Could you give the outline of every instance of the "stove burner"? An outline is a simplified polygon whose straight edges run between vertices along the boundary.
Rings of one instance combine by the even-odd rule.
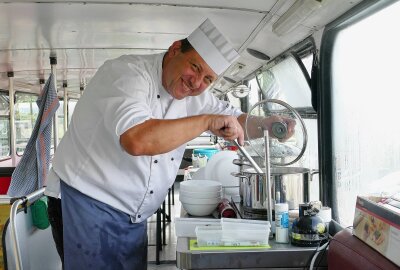
[[[232,200],[231,203],[233,206],[235,210],[242,219],[246,219],[263,220],[268,220],[267,214],[267,210],[265,209],[255,209],[247,207],[244,207],[240,202],[236,202]]]
[[[251,208],[246,206],[242,206],[244,213],[251,214],[259,215],[263,215],[267,216],[267,210],[265,209],[259,209]]]

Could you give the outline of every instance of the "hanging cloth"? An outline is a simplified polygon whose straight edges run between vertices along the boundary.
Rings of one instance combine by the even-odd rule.
[[[8,195],[14,197],[24,196],[45,186],[50,163],[51,133],[52,135],[52,120],[59,106],[59,101],[57,97],[53,73],[51,74],[44,87],[37,101],[39,112],[33,131],[25,149],[24,153],[19,163],[13,172],[10,186],[8,191]]]

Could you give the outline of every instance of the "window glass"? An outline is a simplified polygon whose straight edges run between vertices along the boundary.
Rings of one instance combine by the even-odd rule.
[[[58,142],[60,142],[65,133],[64,130],[64,102],[63,100],[59,100],[59,107],[57,110],[57,114],[58,134]],[[76,105],[78,101],[77,99],[72,99],[68,100],[68,124],[71,120],[71,118]],[[51,144],[52,148],[51,153],[52,155],[54,152],[54,133],[52,133],[52,140]]]
[[[249,109],[253,106],[258,102],[260,101],[260,91],[256,78],[250,80],[249,85],[250,89],[248,97],[248,101],[249,105],[248,107]]]
[[[9,110],[9,100],[8,93],[1,93],[0,91],[0,159],[2,159],[6,158],[10,156],[10,131]]]
[[[310,54],[302,58],[301,59],[301,60],[309,75],[311,78],[311,73],[313,58],[313,54]]]
[[[78,101],[77,99],[70,99],[68,102],[68,122],[70,122],[76,105]]]
[[[356,196],[360,194],[380,194],[385,191],[389,193],[399,191],[400,171],[400,142],[399,137],[400,131],[398,106],[400,98],[399,83],[400,41],[398,33],[398,26],[400,22],[400,1],[338,33],[332,56],[332,115],[333,148],[334,190],[333,194],[339,220],[345,226],[351,225],[353,220]]]
[[[232,95],[232,92],[229,92],[225,95],[227,95],[227,100],[228,98],[229,102],[233,107],[238,108],[240,109],[241,107],[241,102],[240,98],[238,98]]]
[[[298,111],[304,122],[307,131],[308,137],[307,147],[301,159],[291,166],[308,168],[318,170],[318,133],[316,112],[312,109],[311,102],[311,91],[306,77],[298,63],[291,54],[287,58],[275,65],[257,75],[258,84],[256,78],[250,81],[251,89],[251,94],[249,97],[250,106],[253,106],[256,102],[260,101],[259,89],[261,88],[262,95],[262,99],[276,99],[281,100],[287,103]],[[319,184],[318,177],[316,174],[310,183],[310,200],[319,200]]]
[[[57,110],[57,115],[58,133],[58,139],[59,143],[60,141],[64,135],[64,102],[65,101],[61,100],[59,102],[60,105],[58,109]]]
[[[289,55],[285,59],[269,69],[264,71],[257,76],[264,98],[273,99],[279,99],[287,103],[293,107],[300,108],[311,107],[311,92],[304,73],[303,72],[298,63],[293,56]]]
[[[36,103],[38,96],[33,94],[23,93],[17,92],[15,95],[16,99],[15,104],[15,114],[16,148],[16,152],[18,155],[22,155],[25,149],[29,139],[32,133],[38,114],[38,107]]]
[[[272,70],[268,69],[257,75],[258,85],[261,90],[263,95],[263,99],[276,99],[283,100],[282,94],[279,83],[276,78],[276,76]]]

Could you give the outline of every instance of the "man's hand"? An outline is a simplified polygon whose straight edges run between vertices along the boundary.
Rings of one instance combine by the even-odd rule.
[[[264,136],[263,132],[264,128],[268,130],[270,136],[275,138],[272,128],[273,124],[277,122],[281,123],[285,126],[287,130],[286,135],[282,138],[276,138],[281,142],[285,141],[292,137],[295,131],[296,121],[293,119],[276,115],[273,115],[269,117],[254,116],[252,115],[247,118],[247,114],[243,114],[237,118],[241,124],[243,128],[244,127],[247,119],[247,132],[248,138],[245,138],[248,140],[256,138],[260,138]]]
[[[224,138],[225,140],[232,141],[237,139],[239,144],[242,145],[244,144],[244,133],[242,127],[238,121],[236,117],[224,115],[210,115],[209,122],[208,126],[210,131],[217,136]]]

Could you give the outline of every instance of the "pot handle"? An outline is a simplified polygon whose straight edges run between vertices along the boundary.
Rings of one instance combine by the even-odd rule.
[[[251,164],[248,162],[244,161],[240,159],[234,159],[232,163],[239,166],[247,166],[251,167]]]
[[[310,169],[310,173],[309,178],[311,182],[313,179],[313,175],[318,174],[319,174],[319,170],[315,169]]]
[[[245,174],[238,172],[240,173],[235,172],[231,172],[231,175],[235,177],[244,178],[249,179],[248,176],[244,175]]]

